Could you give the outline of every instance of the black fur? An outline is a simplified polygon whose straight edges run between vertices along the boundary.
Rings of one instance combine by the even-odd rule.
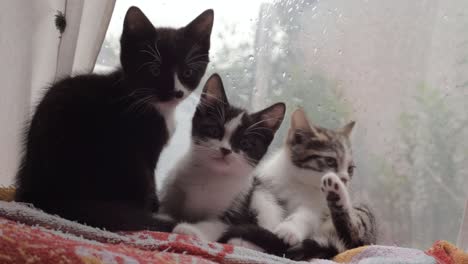
[[[316,240],[311,239],[305,239],[299,246],[290,248],[286,253],[285,257],[295,260],[299,260],[322,259],[331,259],[340,253],[338,249],[337,249],[335,245],[329,242],[325,245],[318,244]]]
[[[154,105],[158,103],[173,102],[178,98],[174,85],[174,74],[178,75],[181,82],[190,90],[195,89],[204,73],[208,62],[209,41],[213,19],[213,11],[207,10],[186,27],[179,29],[156,29],[138,8],[132,7],[127,11],[121,41],[121,69],[107,75],[90,74],[67,78],[51,86],[38,105],[25,134],[24,151],[21,164],[16,177],[16,201],[31,203],[44,211],[86,224],[111,230],[139,230],[144,229],[168,231],[172,229],[173,223],[152,218],[152,210],[158,207],[154,174],[159,156],[169,137],[164,118]],[[197,46],[194,54],[202,62],[189,74],[183,74],[192,67],[184,59],[193,46]],[[160,61],[155,59],[156,51]]]
[[[276,131],[281,124],[284,115],[285,107],[284,103],[277,103],[256,113],[249,114],[244,110],[229,104],[228,100],[225,93],[221,78],[217,74],[213,74],[209,79],[206,84],[192,121],[192,136],[196,144],[200,144],[210,139],[214,139],[221,140],[225,133],[224,128],[225,124],[242,113],[245,113],[242,117],[240,126],[233,133],[230,140],[232,151],[237,153],[244,152],[247,159],[252,165],[256,165],[266,153],[274,137]],[[281,116],[281,118],[272,118],[272,116]]]
[[[244,240],[248,241],[262,248],[267,253],[282,257],[285,256],[289,246],[281,239],[271,232],[257,225],[245,225],[234,225],[229,227],[229,228],[217,242],[223,243],[227,243],[230,239],[235,238],[240,238]]]

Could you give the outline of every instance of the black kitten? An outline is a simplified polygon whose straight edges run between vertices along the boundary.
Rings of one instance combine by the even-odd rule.
[[[209,59],[210,37],[213,21],[213,10],[207,10],[185,27],[179,29],[165,28],[155,28],[142,12],[137,7],[131,7],[126,13],[121,40],[121,68],[107,75],[88,74],[64,79],[50,87],[37,107],[26,133],[23,159],[16,178],[17,189],[16,201],[31,203],[47,212],[72,220],[111,230],[171,230],[172,223],[152,218],[152,209],[157,206],[154,173],[160,153],[172,133],[172,114],[177,104],[196,88],[205,72]]]

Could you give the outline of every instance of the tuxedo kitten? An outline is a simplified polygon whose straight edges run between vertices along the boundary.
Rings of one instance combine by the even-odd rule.
[[[285,210],[284,220],[272,223],[267,226],[260,224],[261,228],[252,226],[236,227],[231,228],[220,241],[241,245],[258,247],[270,253],[281,255],[296,259],[325,258],[331,258],[344,250],[376,242],[376,232],[375,219],[369,208],[363,205],[353,206],[347,187],[353,175],[354,167],[349,136],[354,125],[354,121],[336,131],[309,124],[303,110],[299,109],[292,114],[292,120],[287,139],[283,147],[270,158],[261,164],[258,171],[260,185],[271,191],[281,202],[282,206],[269,204],[258,210],[258,221],[271,221],[273,215]],[[290,246],[295,246],[287,252],[286,251]]]
[[[277,103],[265,109],[255,113],[249,113],[245,110],[229,104],[220,77],[215,73],[207,81],[192,121],[192,142],[189,150],[169,174],[164,183],[162,194],[161,212],[179,221],[185,222],[178,225],[172,232],[193,235],[205,240],[216,241],[222,234],[229,224],[256,223],[254,212],[249,211],[251,195],[255,181],[251,175],[258,162],[262,159],[274,137],[275,132],[279,127],[285,114],[285,104]]]
[[[25,133],[24,152],[19,170],[16,176],[16,201],[30,203],[46,212],[93,226],[113,230],[169,230],[173,227],[172,223],[152,218],[152,209],[157,206],[154,173],[161,151],[167,142],[173,129],[172,113],[175,107],[197,87],[207,67],[213,16],[213,10],[205,11],[185,27],[179,29],[165,28],[155,28],[139,8],[132,7],[126,12],[121,39],[121,67],[108,75],[89,74],[65,78],[50,87],[38,105]]]

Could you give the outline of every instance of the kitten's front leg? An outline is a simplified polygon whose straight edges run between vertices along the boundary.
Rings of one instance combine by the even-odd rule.
[[[210,220],[206,220],[194,223],[180,223],[174,228],[172,232],[174,233],[188,235],[196,237],[201,240],[212,241],[217,241],[227,229],[228,226],[219,219],[212,219]]]
[[[318,226],[319,220],[318,216],[313,213],[311,209],[304,207],[300,207],[275,228],[274,233],[279,237],[286,243],[292,246],[299,244],[302,241]]]
[[[345,185],[335,173],[326,173],[322,178],[321,185],[321,189],[325,196],[329,207],[331,211],[342,210],[347,210],[351,208],[351,204],[347,188]]]
[[[273,194],[265,190],[259,189],[253,193],[250,207],[253,211],[257,213],[257,224],[261,227],[266,229],[272,232],[284,219],[284,211],[277,201]]]
[[[342,182],[336,174],[332,173],[329,173],[322,177],[321,190],[325,195],[331,215],[332,221],[339,238],[345,243],[348,248],[351,248],[368,244],[375,243],[375,219],[370,209],[365,206],[353,207],[350,198],[346,185]]]

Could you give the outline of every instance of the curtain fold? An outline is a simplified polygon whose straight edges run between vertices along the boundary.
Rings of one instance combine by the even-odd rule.
[[[0,78],[1,82],[0,113],[0,185],[6,185],[11,184],[18,165],[22,135],[22,129],[29,117],[34,106],[43,94],[42,90],[56,80],[72,74],[91,72],[105,35],[115,4],[115,0],[103,0],[99,1],[87,0],[44,0],[40,1],[0,1],[0,9],[3,13],[0,17],[0,29],[2,33],[0,40]],[[56,26],[56,17],[63,15],[67,24],[62,34]]]
[[[457,246],[461,249],[468,252],[468,197],[465,202],[465,206],[464,213],[462,220],[458,237],[457,242]]]

